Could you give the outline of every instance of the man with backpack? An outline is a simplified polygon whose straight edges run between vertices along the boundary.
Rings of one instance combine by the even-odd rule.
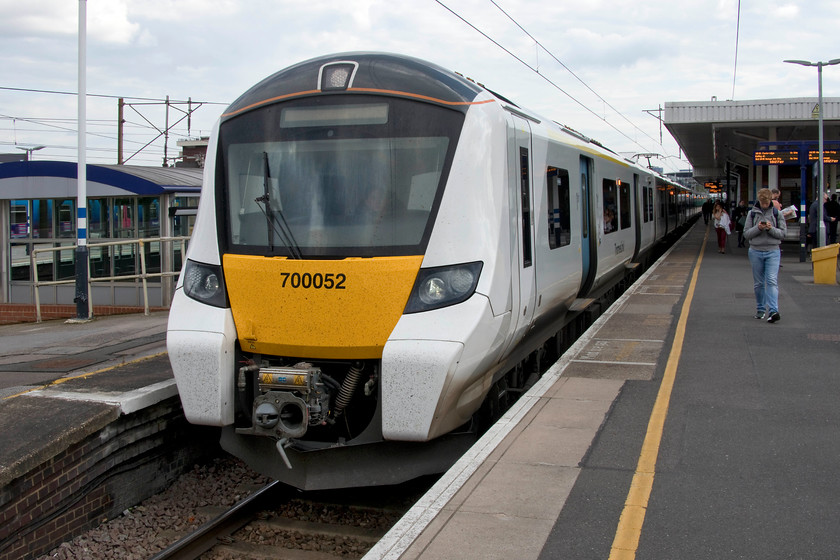
[[[744,237],[750,244],[748,253],[753,273],[756,308],[755,319],[766,319],[768,323],[774,323],[780,320],[778,305],[778,274],[781,254],[780,245],[786,234],[787,229],[785,220],[772,203],[772,195],[770,189],[764,188],[757,192],[758,203],[748,212],[744,226]]]

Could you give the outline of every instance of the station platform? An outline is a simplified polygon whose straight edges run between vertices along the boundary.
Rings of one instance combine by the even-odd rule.
[[[840,547],[840,405],[840,286],[814,283],[811,262],[800,263],[798,245],[784,244],[780,274],[780,322],[756,321],[752,275],[746,249],[730,236],[726,254],[718,254],[714,230],[700,219],[674,247],[638,280],[484,436],[418,502],[364,558],[373,559],[608,559],[835,558]]]
[[[169,311],[155,311],[146,316],[141,313],[118,315],[98,316],[91,320],[82,322],[60,319],[36,323],[28,322],[0,326],[0,397],[7,396],[17,390],[31,389],[72,373],[83,373],[90,370],[123,363],[134,358],[165,352],[165,334]]]
[[[98,523],[145,499],[150,489],[166,487],[179,475],[178,469],[191,468],[190,455],[195,450],[183,441],[198,440],[183,418],[165,346],[168,312],[158,312],[145,316],[141,314],[99,317],[87,322],[71,323],[61,320],[0,326],[0,560],[33,558]]]
[[[168,312],[154,312],[147,316],[140,314],[98,317],[86,322],[56,320],[39,323],[25,323],[0,326],[0,472],[21,458],[12,450],[36,448],[38,439],[44,441],[44,434],[35,434],[32,441],[27,441],[25,434],[29,429],[12,429],[15,424],[28,425],[28,418],[20,416],[18,408],[21,403],[31,403],[33,399],[49,399],[55,416],[63,418],[61,425],[67,424],[68,413],[80,407],[82,402],[97,403],[114,409],[114,413],[127,414],[178,394],[166,353],[165,340]],[[0,482],[6,478],[0,474]]]

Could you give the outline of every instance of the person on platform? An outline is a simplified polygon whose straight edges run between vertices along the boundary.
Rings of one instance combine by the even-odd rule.
[[[704,224],[708,224],[713,210],[713,203],[711,199],[707,199],[702,206],[702,211],[704,222]]]
[[[744,227],[744,236],[750,244],[748,253],[753,275],[756,306],[755,319],[766,319],[770,324],[780,320],[778,300],[778,276],[781,252],[780,245],[786,234],[787,229],[786,222],[772,203],[772,195],[770,189],[764,188],[757,193],[758,203],[748,212]]]
[[[830,200],[825,204],[824,211],[829,217],[830,219],[826,221],[828,232],[827,234],[828,238],[828,244],[832,244],[837,242],[837,235],[838,221],[840,221],[840,204],[837,199],[837,194],[835,193],[830,196]]]
[[[719,201],[715,203],[712,215],[714,219],[714,225],[717,236],[718,244],[718,252],[725,255],[725,249],[727,236],[731,233],[731,220],[722,202]]]
[[[731,219],[738,237],[738,248],[745,247],[745,241],[743,237],[744,226],[747,214],[749,209],[745,200],[740,200],[739,205],[732,211]]]
[[[809,207],[808,216],[808,224],[807,245],[814,247],[824,246],[827,239],[818,240],[819,202],[815,199]],[[828,193],[823,192],[823,221],[826,225],[826,238],[828,237],[829,226],[830,220],[825,207],[829,199]]]
[[[780,201],[781,193],[778,188],[771,188],[772,202],[773,206],[779,211],[783,209]]]

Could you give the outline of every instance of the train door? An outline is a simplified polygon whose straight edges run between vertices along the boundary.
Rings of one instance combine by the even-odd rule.
[[[631,198],[634,208],[632,214],[635,224],[635,250],[631,261],[636,263],[642,246],[642,205],[640,204],[639,191],[639,175],[634,173],[633,180]]]
[[[595,222],[592,212],[593,205],[592,201],[591,174],[592,160],[582,155],[580,159],[581,197],[581,229],[582,235],[581,244],[582,273],[580,294],[582,295],[588,292],[594,282],[597,265],[597,237],[594,230]]]
[[[535,256],[534,245],[533,187],[531,132],[528,120],[512,115],[515,134],[513,161],[513,169],[511,189],[518,201],[515,206],[518,235],[517,252],[517,265],[513,270],[518,270],[519,282],[519,297],[518,307],[514,306],[517,315],[514,339],[518,340],[527,333],[533,317],[536,304],[536,284],[534,260]]]
[[[656,233],[658,239],[668,233],[667,200],[667,192],[663,184],[659,183],[657,186],[655,195],[656,201],[656,207],[658,211],[657,222],[658,227]]]

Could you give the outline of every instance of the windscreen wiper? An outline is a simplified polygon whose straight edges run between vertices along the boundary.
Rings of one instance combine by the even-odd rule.
[[[281,209],[273,210],[270,203],[270,175],[268,155],[267,152],[263,152],[264,172],[264,194],[254,200],[255,202],[263,204],[262,209],[267,221],[269,247],[272,252],[274,251],[274,233],[277,233],[281,240],[291,252],[293,258],[298,259],[303,259],[302,254],[298,245]]]

